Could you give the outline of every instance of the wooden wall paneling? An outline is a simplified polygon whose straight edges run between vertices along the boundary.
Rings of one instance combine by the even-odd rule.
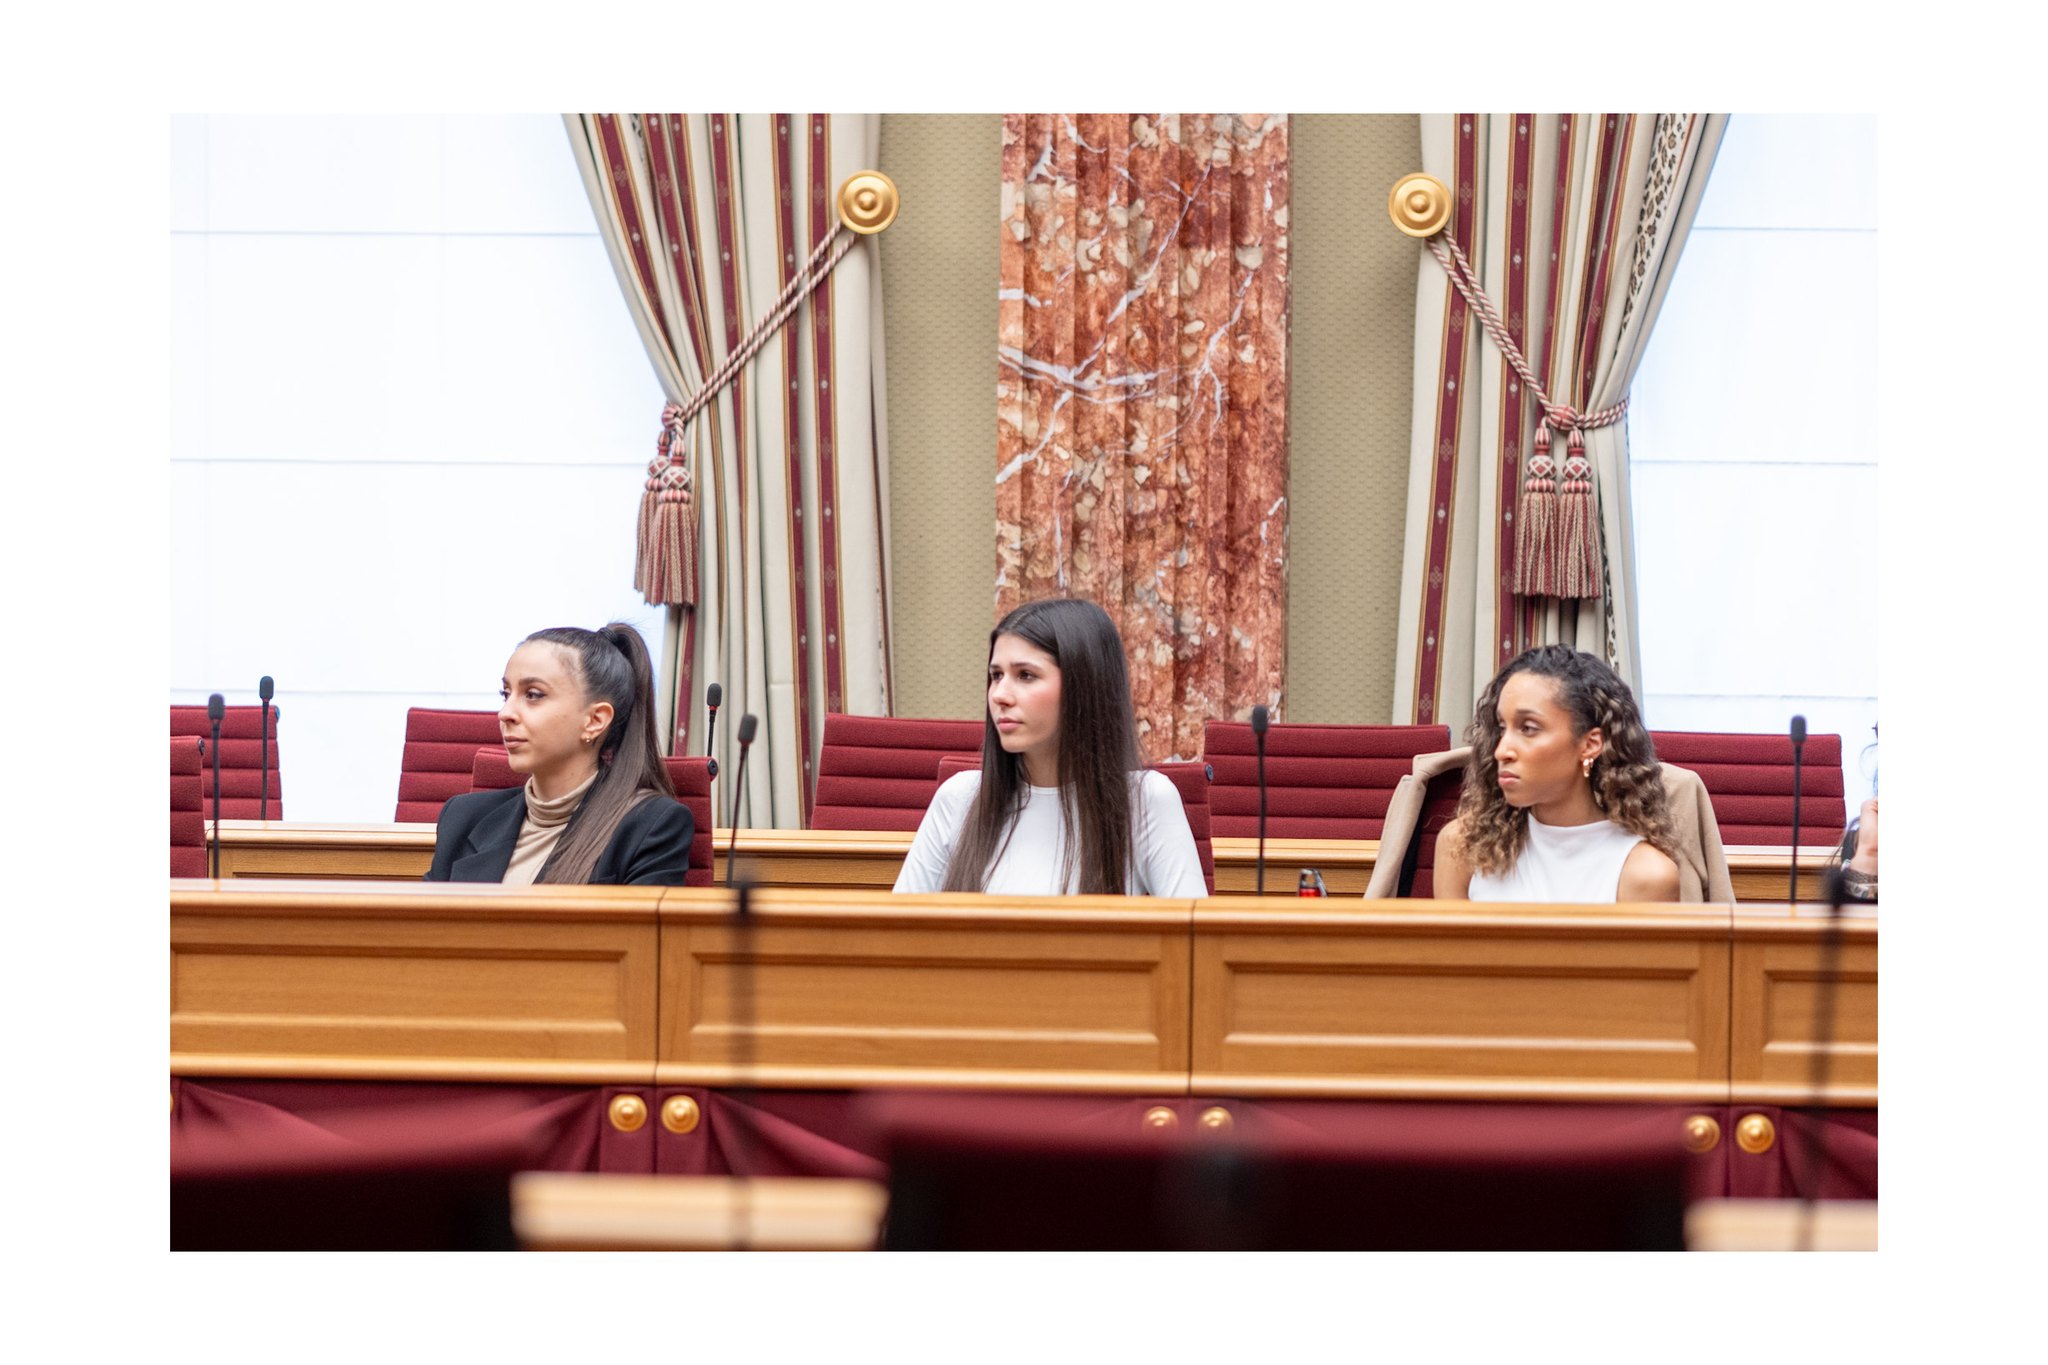
[[[1189,901],[1133,898],[896,897],[886,892],[764,890],[752,896],[750,970],[743,971],[729,892],[675,891],[662,903],[661,1042],[657,1076],[661,1084],[833,1087],[943,1086],[1184,1094],[1188,1068]]]
[[[527,1081],[636,1084],[651,1081],[655,1054],[658,906],[663,887],[551,887],[525,891],[447,885],[382,887],[255,881],[229,884],[185,883],[171,891],[170,979],[171,1071],[186,1075]]]
[[[1731,1057],[1731,1096],[1735,1102],[1806,1104],[1812,1100],[1811,1072],[1818,1033],[1818,1011],[1827,919],[1826,907],[1742,906],[1734,916]],[[1826,1099],[1831,1103],[1867,1107],[1878,1103],[1878,922],[1874,908],[1845,913],[1835,993]]]
[[[1267,900],[1198,902],[1194,914],[1192,1086],[1194,1094],[1349,1095],[1401,1098],[1631,1099],[1705,1103],[1725,1100],[1728,1038],[1728,911],[1721,907],[1484,907],[1458,902],[1336,902]]]

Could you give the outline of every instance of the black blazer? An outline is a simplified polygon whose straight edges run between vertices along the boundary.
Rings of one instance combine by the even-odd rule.
[[[523,825],[526,811],[523,786],[455,796],[444,804],[438,822],[434,857],[425,881],[502,882]],[[589,885],[646,884],[683,886],[694,834],[693,814],[684,803],[658,795],[640,802],[626,813],[592,870]]]

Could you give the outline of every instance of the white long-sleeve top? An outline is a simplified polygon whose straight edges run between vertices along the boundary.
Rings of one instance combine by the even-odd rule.
[[[1165,775],[1149,770],[1134,774],[1134,865],[1126,884],[1126,894],[1197,898],[1208,895],[1199,856],[1177,789]],[[1025,787],[1026,797],[1009,837],[990,871],[985,890],[989,894],[1032,895],[1077,894],[1080,873],[1077,865],[1064,887],[1056,884],[1066,851],[1058,787]],[[956,774],[939,787],[921,823],[894,889],[898,892],[933,892],[943,888],[947,865],[981,783],[979,769]]]

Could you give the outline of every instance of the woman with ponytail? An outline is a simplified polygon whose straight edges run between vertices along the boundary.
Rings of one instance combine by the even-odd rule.
[[[899,892],[957,891],[1031,895],[1108,894],[1201,897],[1207,894],[1198,853],[1179,795],[1170,778],[1142,768],[1122,641],[1103,609],[1080,599],[1049,599],[1024,604],[1005,616],[990,635],[982,766],[942,783],[921,823],[894,889]]]
[[[564,627],[537,631],[514,650],[501,684],[500,728],[512,769],[528,777],[522,787],[456,796],[443,806],[428,880],[527,884],[683,884],[695,828],[692,814],[676,797],[654,737],[652,665],[645,644],[633,627],[615,621],[598,631]]]
[[[1465,738],[1471,747],[1458,814],[1438,838],[1434,895],[1446,899],[1588,903],[1677,901],[1680,897],[1678,842],[1658,761],[1629,687],[1609,666],[1592,655],[1558,644],[1528,650],[1503,668],[1479,699]]]

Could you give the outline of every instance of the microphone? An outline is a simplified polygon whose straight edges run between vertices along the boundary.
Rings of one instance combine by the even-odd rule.
[[[220,810],[221,798],[220,735],[225,709],[224,697],[215,692],[209,696],[207,703],[207,715],[210,723],[212,743],[213,795],[213,813],[211,847],[211,875],[217,881],[220,877]]]
[[[258,689],[261,706],[260,715],[261,727],[259,820],[267,820],[270,704],[275,692],[273,678],[267,675],[260,678]]]
[[[1798,899],[1797,882],[1803,778],[1802,768],[1803,746],[1807,736],[1807,723],[1804,715],[1793,715],[1790,724],[1790,738],[1793,754],[1793,806],[1791,828],[1792,851],[1789,875],[1788,902],[1796,904]]]
[[[727,884],[732,885],[734,878],[734,864],[737,830],[737,809],[743,789],[744,770],[750,746],[757,734],[758,718],[752,713],[745,713],[739,722],[737,732],[739,751],[731,810],[726,877]]]
[[[1815,1007],[1816,1027],[1810,1066],[1811,1108],[1824,1112],[1829,1106],[1827,1093],[1836,1008],[1836,989],[1842,946],[1843,905],[1847,894],[1842,867],[1830,867],[1825,878],[1830,919],[1822,943]],[[1812,1139],[1807,1145],[1806,1193],[1803,1200],[1803,1215],[1797,1251],[1813,1251],[1819,1184],[1825,1173],[1826,1127],[1824,1114],[1817,1114]]]
[[[1252,708],[1250,722],[1254,734],[1257,755],[1258,811],[1258,846],[1256,870],[1256,894],[1262,896],[1264,890],[1267,807],[1267,787],[1265,767],[1266,737],[1270,722],[1270,713],[1265,705],[1257,705]]]
[[[705,741],[705,750],[708,760],[708,777],[715,780],[719,772],[719,764],[713,755],[713,743],[717,714],[722,701],[722,685],[715,681],[708,684],[706,691],[706,701],[709,717]]]
[[[759,1166],[756,1155],[759,1139],[752,1110],[756,1100],[753,1082],[755,1003],[754,975],[756,954],[750,900],[753,889],[751,878],[740,877],[734,885],[734,973],[732,989],[732,1050],[728,1057],[733,1069],[733,1138],[730,1163],[737,1181],[733,1228],[733,1250],[748,1250],[751,1246],[753,1214],[753,1177]],[[728,882],[732,883],[732,859],[728,856]]]

